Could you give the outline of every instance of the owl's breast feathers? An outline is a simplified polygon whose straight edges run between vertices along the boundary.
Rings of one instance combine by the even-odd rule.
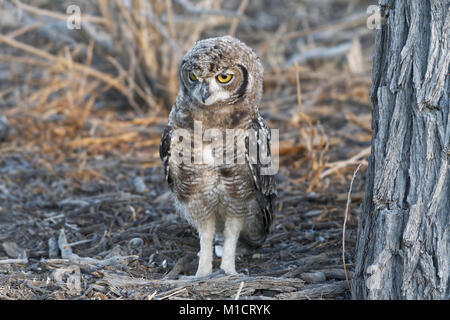
[[[264,233],[268,233],[272,224],[275,215],[277,194],[276,191],[276,182],[275,175],[264,175],[264,168],[271,166],[272,160],[267,164],[262,164],[258,156],[263,152],[266,157],[271,157],[270,142],[270,131],[264,119],[258,113],[251,120],[250,130],[252,129],[258,134],[257,139],[246,139],[245,164],[233,166],[228,165],[226,169],[221,166],[217,168],[217,173],[220,179],[234,181],[235,186],[230,186],[229,190],[233,190],[231,197],[241,201],[248,196],[249,190],[257,200],[259,211],[248,213],[259,215],[264,227]],[[196,168],[195,164],[188,166],[190,170],[183,171],[188,167],[183,164],[176,164],[170,160],[171,152],[171,141],[174,130],[174,125],[168,125],[163,132],[160,147],[160,157],[163,162],[166,179],[170,190],[181,200],[185,200],[190,197],[193,193],[202,192],[202,187],[193,181],[204,181],[204,179],[195,179],[195,176],[200,177],[205,174],[205,166],[202,164]],[[256,156],[249,151],[250,147],[250,141],[257,144],[255,150],[257,150]],[[191,187],[186,185],[192,183]],[[261,138],[265,135],[265,139]]]

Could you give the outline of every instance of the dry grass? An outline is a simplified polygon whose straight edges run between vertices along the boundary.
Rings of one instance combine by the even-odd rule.
[[[0,36],[0,43],[9,47],[11,54],[0,54],[0,61],[33,69],[46,76],[37,81],[25,76],[20,80],[26,89],[14,106],[4,111],[13,126],[17,126],[29,145],[33,139],[44,153],[54,153],[56,160],[63,157],[56,151],[65,152],[69,149],[85,148],[88,156],[105,152],[127,144],[142,147],[157,144],[156,137],[149,141],[140,141],[149,138],[129,129],[135,125],[122,120],[110,126],[112,113],[103,119],[103,112],[92,111],[96,105],[117,101],[124,106],[130,106],[134,113],[131,117],[140,119],[142,125],[139,131],[149,124],[163,124],[169,108],[177,93],[177,68],[180,57],[193,43],[212,30],[217,29],[216,33],[235,33],[249,4],[246,0],[236,7],[236,11],[221,9],[222,1],[202,1],[195,6],[187,1],[148,1],[142,0],[130,2],[102,0],[88,6],[90,13],[82,15],[82,31],[65,32],[77,45],[64,45],[53,48],[48,41],[38,45],[30,41],[45,22],[64,21],[67,17],[59,4],[46,8],[40,8],[18,1],[5,1],[4,10],[22,12],[28,22],[20,28]],[[309,191],[320,190],[321,179],[344,167],[340,162],[336,170],[328,163],[327,152],[332,144],[337,142],[329,139],[319,121],[314,121],[302,103],[302,99],[320,100],[335,80],[332,76],[303,67],[285,67],[279,64],[267,70],[269,74],[275,74],[275,81],[269,75],[265,86],[266,92],[288,92],[291,82],[297,96],[298,109],[288,124],[296,133],[296,137],[281,142],[280,154],[287,157],[299,153],[303,155],[300,165],[306,164],[309,169],[305,178]],[[329,30],[324,27],[280,37],[276,41],[282,48],[286,41]],[[274,46],[264,41],[255,48],[265,56],[267,61],[276,61],[269,49]],[[321,83],[321,88],[302,96],[301,82]],[[344,28],[358,26],[363,22],[360,18],[341,23]],[[352,98],[353,92],[336,92],[337,99],[344,101]],[[342,79],[348,82],[354,92],[356,88],[350,72]],[[38,130],[28,127],[29,122],[38,120],[42,126]],[[368,124],[359,120],[354,115],[349,119],[366,128]],[[61,116],[61,121],[48,120],[55,115]],[[102,129],[102,134],[97,136],[95,128]],[[149,159],[157,161],[156,155],[152,154]]]

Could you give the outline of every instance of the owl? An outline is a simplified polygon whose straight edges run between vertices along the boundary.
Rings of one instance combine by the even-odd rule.
[[[163,133],[160,148],[160,156],[163,162],[166,178],[176,210],[198,231],[200,242],[199,262],[196,276],[200,277],[212,274],[213,245],[215,233],[222,234],[224,242],[220,267],[226,274],[236,274],[235,255],[238,241],[251,247],[257,247],[262,244],[270,230],[274,218],[276,197],[275,173],[263,173],[264,169],[272,165],[270,150],[270,130],[259,112],[263,82],[263,68],[260,60],[251,48],[236,38],[229,36],[199,40],[184,56],[179,67],[179,91],[169,116],[168,124]],[[270,160],[263,163],[259,160],[262,155]]]

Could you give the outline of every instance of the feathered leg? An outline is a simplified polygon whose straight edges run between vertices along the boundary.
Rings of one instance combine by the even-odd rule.
[[[236,274],[235,265],[235,256],[236,248],[240,233],[243,227],[244,223],[244,218],[228,216],[225,221],[224,234],[224,244],[222,257],[221,268],[225,273],[230,274]]]
[[[211,215],[208,219],[198,225],[198,230],[200,238],[200,242],[199,263],[196,275],[196,277],[200,277],[205,276],[211,274],[212,270],[212,258],[213,248],[212,250],[214,236],[215,232],[215,216]]]

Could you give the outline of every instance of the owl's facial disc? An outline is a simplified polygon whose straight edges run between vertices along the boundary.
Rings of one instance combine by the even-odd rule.
[[[197,71],[197,70],[186,71],[186,77],[185,77],[191,96],[193,96],[198,103],[202,105],[209,106],[219,103],[226,103],[232,100],[235,89],[235,81],[240,78],[236,76],[236,70],[231,68],[215,74],[208,72]]]
[[[234,80],[234,75],[233,71],[229,70],[230,71],[223,72],[208,78],[204,80],[207,84],[205,90],[206,95],[202,95],[202,98],[206,98],[202,101],[206,106],[212,105],[216,103],[229,101],[232,96],[233,91],[229,89]]]

